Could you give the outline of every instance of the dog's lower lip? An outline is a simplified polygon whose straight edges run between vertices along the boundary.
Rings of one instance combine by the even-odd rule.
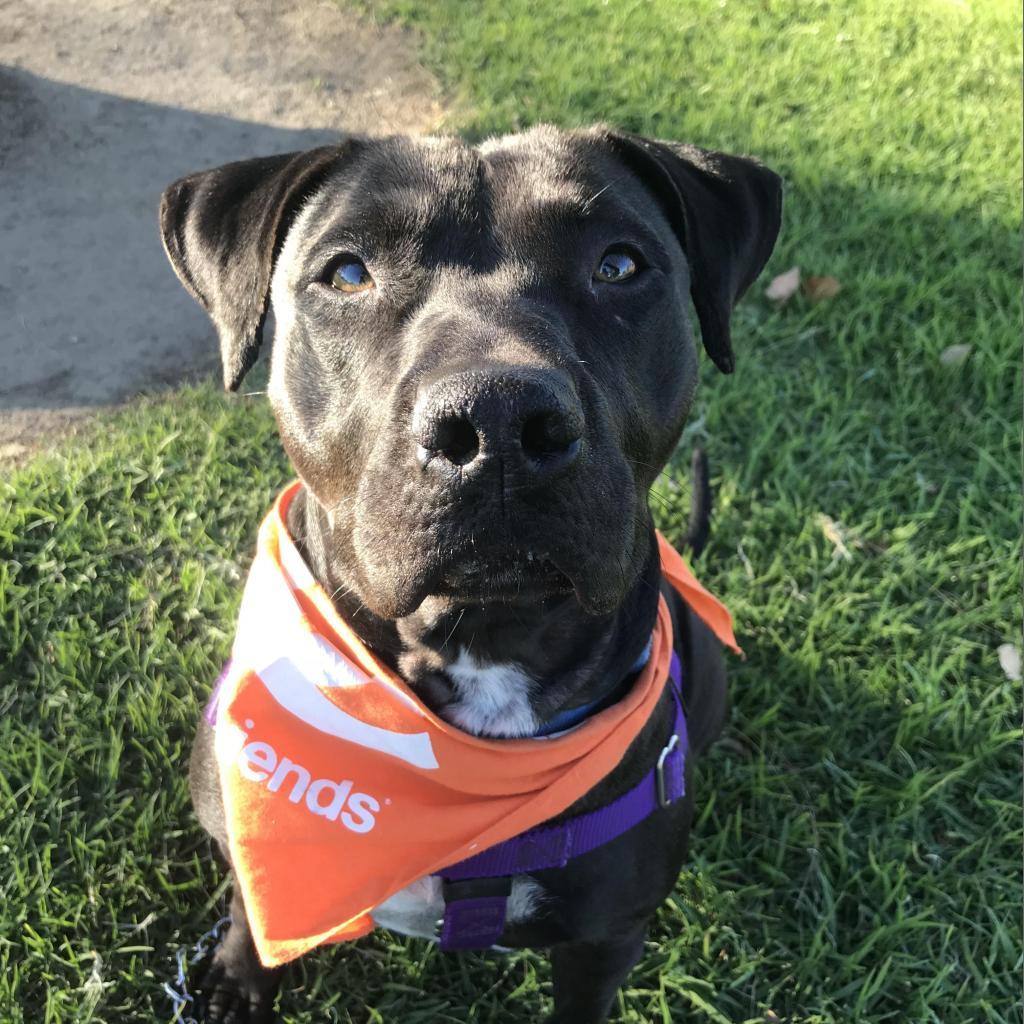
[[[549,558],[533,552],[519,554],[505,554],[497,557],[467,560],[450,567],[443,575],[442,586],[445,593],[452,596],[476,599],[506,599],[523,598],[571,592],[574,584]]]

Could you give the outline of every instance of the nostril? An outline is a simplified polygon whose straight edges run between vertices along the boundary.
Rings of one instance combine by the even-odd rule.
[[[432,442],[429,446],[431,451],[442,456],[455,465],[464,466],[476,459],[480,446],[478,434],[472,424],[466,418],[451,416],[439,420],[434,426]]]
[[[520,442],[524,452],[530,459],[541,460],[555,456],[573,456],[579,447],[579,431],[573,429],[561,415],[549,411],[530,416],[523,425]]]

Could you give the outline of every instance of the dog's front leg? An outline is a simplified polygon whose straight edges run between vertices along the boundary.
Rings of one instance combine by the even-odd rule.
[[[268,968],[261,965],[253,940],[243,900],[235,883],[230,908],[230,927],[225,938],[210,958],[207,968],[197,986],[198,993],[195,1015],[200,1024],[271,1024],[275,1019],[274,1004],[282,973],[281,968]]]
[[[548,1024],[600,1024],[607,1020],[616,993],[642,954],[646,926],[619,939],[598,943],[566,943],[553,948],[551,955],[555,1009]]]

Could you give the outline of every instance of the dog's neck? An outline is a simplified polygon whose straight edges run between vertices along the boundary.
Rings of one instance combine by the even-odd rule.
[[[343,565],[329,545],[330,527],[320,506],[304,489],[289,506],[287,526],[314,576],[329,595],[342,617],[383,662],[399,674],[432,710],[471,733],[496,736],[534,736],[563,712],[596,703],[619,690],[647,648],[657,613],[660,574],[655,535],[651,526],[644,568],[614,613],[597,617],[586,614],[572,595],[528,605],[466,605],[444,598],[428,598],[416,612],[400,620],[382,619],[365,608],[354,594]]]

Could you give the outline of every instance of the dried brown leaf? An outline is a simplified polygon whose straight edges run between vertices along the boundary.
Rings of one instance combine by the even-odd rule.
[[[803,282],[803,291],[811,301],[816,302],[826,301],[835,297],[841,291],[841,285],[837,278],[829,275],[823,276],[808,276]]]
[[[818,523],[824,536],[833,546],[833,559],[851,560],[852,556],[847,545],[846,528],[826,514],[818,514]]]

